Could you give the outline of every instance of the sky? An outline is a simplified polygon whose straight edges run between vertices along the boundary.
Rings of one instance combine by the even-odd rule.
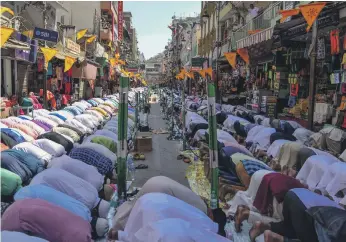
[[[171,31],[168,27],[172,21],[172,16],[181,17],[195,16],[200,13],[201,3],[200,1],[149,1],[137,2],[139,1],[124,1],[124,11],[130,11],[132,14],[132,24],[136,30],[137,33],[139,50],[144,53],[145,59],[148,59],[163,51],[168,41],[171,37]]]

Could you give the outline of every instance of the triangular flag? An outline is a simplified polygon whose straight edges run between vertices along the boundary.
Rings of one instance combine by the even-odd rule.
[[[189,72],[188,75],[188,76],[190,79],[194,79],[194,73],[193,72]]]
[[[282,16],[281,20],[280,18],[280,23],[283,23],[287,18],[291,16],[298,15],[300,13],[300,9],[290,9],[288,10],[279,10],[279,12]]]
[[[13,9],[12,11],[11,9],[6,7],[0,6],[0,11],[1,15],[5,12],[7,12],[11,14],[12,15],[14,15]]]
[[[88,43],[92,43],[96,38],[98,36],[94,35],[90,37],[89,37],[86,42]]]
[[[112,43],[113,42],[109,41],[108,47],[112,48]]]
[[[212,77],[212,68],[210,67],[204,70],[205,74],[210,75],[208,76]]]
[[[109,58],[109,61],[111,65],[111,67],[114,67],[116,64],[116,59],[115,58],[111,58],[110,60]]]
[[[224,53],[225,56],[230,65],[234,68],[235,68],[236,64],[236,57],[237,53],[235,52],[227,52],[229,53]]]
[[[41,50],[44,56],[44,62],[45,68],[47,71],[48,67],[48,62],[56,55],[57,51],[56,49],[47,48],[43,47],[40,47]]]
[[[0,40],[1,40],[0,44],[0,48],[3,47],[3,46],[7,41],[12,34],[14,30],[15,29],[4,27],[0,27],[0,32],[1,36]]]
[[[81,29],[83,30],[79,30],[77,33],[77,40],[81,39],[86,33],[87,31],[87,29]]]
[[[242,59],[248,64],[249,64],[249,59],[248,50],[245,48],[240,48],[242,49],[238,49],[237,52]]]
[[[311,27],[326,4],[326,2],[315,2],[317,3],[313,3],[299,6],[300,10],[308,25],[307,29],[307,33]]]
[[[22,34],[31,39],[33,38],[33,30],[29,30],[22,32]]]
[[[120,58],[120,54],[118,52],[116,55],[115,53],[115,58],[118,59]]]
[[[198,71],[200,75],[204,78],[205,78],[205,70],[201,69],[203,70]]]
[[[77,59],[67,56],[65,58],[65,65],[64,72],[65,72],[69,71],[72,67],[76,60]]]

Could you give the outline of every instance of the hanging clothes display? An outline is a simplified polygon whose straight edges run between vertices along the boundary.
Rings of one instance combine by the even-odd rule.
[[[337,29],[333,30],[330,33],[331,50],[331,55],[334,55],[339,54],[340,50],[339,45],[340,47],[339,38],[339,30]]]

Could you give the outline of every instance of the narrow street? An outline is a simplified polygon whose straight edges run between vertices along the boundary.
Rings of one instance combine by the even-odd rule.
[[[145,161],[136,161],[136,165],[141,163],[145,164],[150,167],[147,169],[136,170],[136,178],[133,184],[134,187],[141,187],[150,177],[161,175],[166,176],[188,187],[188,182],[185,176],[186,169],[188,165],[181,160],[177,160],[177,155],[179,155],[179,151],[180,145],[179,141],[171,141],[166,139],[169,134],[153,134],[153,148],[152,152],[145,153],[146,159]],[[167,125],[161,116],[160,105],[157,103],[151,105],[151,113],[149,116],[149,125],[151,129],[167,129]]]

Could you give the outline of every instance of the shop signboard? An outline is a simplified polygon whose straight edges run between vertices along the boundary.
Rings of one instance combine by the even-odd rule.
[[[70,39],[66,38],[65,40],[66,48],[75,53],[80,54],[80,45]]]
[[[42,40],[51,42],[56,43],[58,42],[58,32],[46,29],[35,27],[33,35],[33,38]]]
[[[16,40],[27,43],[30,47],[30,50],[25,50],[15,49],[15,58],[19,60],[22,60],[30,62],[35,63],[36,61],[38,46],[38,41],[33,39],[31,39],[26,36],[22,34],[17,32],[16,35]]]
[[[191,63],[192,61],[191,70],[192,71],[198,71],[202,69],[203,65],[203,63],[205,59],[200,57],[194,57],[196,58],[192,58]]]
[[[123,1],[118,1],[118,39],[120,42],[123,38]]]

